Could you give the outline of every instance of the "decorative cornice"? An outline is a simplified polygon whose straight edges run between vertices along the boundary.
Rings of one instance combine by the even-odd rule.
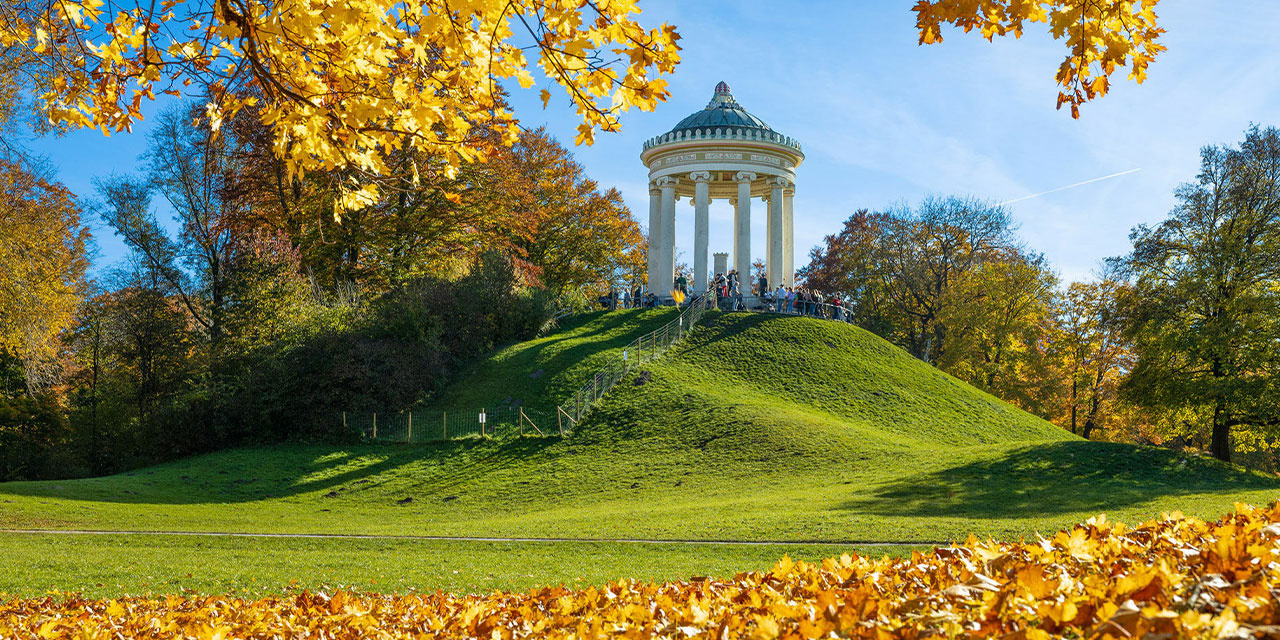
[[[729,127],[700,128],[689,131],[672,132],[656,136],[644,142],[642,150],[646,151],[651,148],[669,143],[702,140],[731,140],[773,144],[791,149],[803,156],[802,146],[798,141],[790,137],[774,132],[742,127]]]

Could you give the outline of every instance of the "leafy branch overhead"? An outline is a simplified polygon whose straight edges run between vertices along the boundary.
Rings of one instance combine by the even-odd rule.
[[[1073,118],[1078,118],[1080,105],[1108,93],[1111,74],[1127,67],[1129,79],[1141,84],[1146,76],[1148,65],[1166,48],[1157,41],[1165,31],[1159,27],[1154,9],[1159,0],[919,0],[914,7],[921,44],[931,44],[943,41],[942,24],[952,24],[967,33],[977,28],[985,39],[1011,34],[1016,38],[1021,37],[1026,22],[1046,24],[1054,40],[1065,40],[1069,52],[1056,73],[1059,92],[1056,106],[1070,105]]]
[[[249,105],[273,131],[275,149],[292,173],[338,169],[375,177],[388,174],[388,155],[406,147],[447,158],[449,168],[488,157],[497,146],[515,143],[519,122],[502,101],[501,81],[514,79],[526,88],[535,83],[527,53],[534,52],[539,69],[564,88],[581,119],[577,142],[591,144],[595,130],[617,130],[619,115],[633,107],[649,111],[669,95],[665,79],[679,61],[678,35],[670,24],[647,30],[637,22],[635,0],[427,0],[405,3],[388,0],[171,0],[105,4],[102,0],[21,0],[0,5],[0,43],[12,68],[25,76],[50,127],[126,131],[142,116],[142,103],[161,93],[208,96],[206,114],[215,129]],[[375,199],[377,183],[348,188],[341,203],[348,209]]]

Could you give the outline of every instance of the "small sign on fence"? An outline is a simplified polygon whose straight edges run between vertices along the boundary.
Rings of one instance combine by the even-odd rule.
[[[628,356],[627,357],[627,352],[624,348],[623,354],[622,352],[623,358],[623,360],[626,361]]]
[[[486,415],[484,411],[481,411],[478,416],[478,422],[483,425],[486,421]]]

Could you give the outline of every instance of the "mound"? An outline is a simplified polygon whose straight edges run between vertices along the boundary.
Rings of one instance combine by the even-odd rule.
[[[1083,441],[911,358],[874,335],[850,326],[812,319],[751,314],[713,315],[671,353],[630,376],[597,406],[571,438],[463,441],[416,446],[276,446],[224,452],[103,479],[0,485],[0,527],[410,534],[469,536],[542,536],[559,538],[931,542],[978,536],[1017,537],[1058,529],[1099,513],[1135,521],[1173,509],[1204,517],[1229,509],[1233,501],[1270,503],[1280,485],[1275,478],[1165,450]],[[635,312],[593,316],[547,338],[501,350],[474,371],[455,393],[520,395],[574,385],[592,360],[620,347],[671,311]]]

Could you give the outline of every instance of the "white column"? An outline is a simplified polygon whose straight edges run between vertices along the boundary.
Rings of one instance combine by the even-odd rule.
[[[789,286],[794,286],[795,274],[793,224],[793,206],[794,182],[790,188],[784,190],[783,205],[783,271],[784,285]]]
[[[647,262],[647,272],[648,290],[655,291],[654,287],[661,264],[662,223],[661,212],[661,190],[651,183],[649,191],[650,198],[649,207],[649,218]]]
[[[734,268],[737,272],[741,290],[745,296],[749,294],[751,278],[751,182],[757,178],[756,174],[749,172],[738,172],[735,177],[738,183],[738,192],[735,217]]]
[[[787,185],[787,179],[780,177],[771,177],[767,182],[771,187],[768,212],[768,222],[766,277],[770,287],[775,287],[784,280],[784,242],[783,233],[784,189]]]
[[[675,222],[675,187],[678,183],[678,179],[663,176],[656,181],[661,190],[662,241],[661,248],[661,270],[657,275],[657,286],[650,285],[657,296],[669,296],[674,284]]]
[[[693,202],[695,209],[695,223],[694,274],[693,291],[695,295],[706,291],[708,282],[709,218],[709,182],[712,175],[707,171],[691,172],[688,177],[695,182],[695,193]]]

